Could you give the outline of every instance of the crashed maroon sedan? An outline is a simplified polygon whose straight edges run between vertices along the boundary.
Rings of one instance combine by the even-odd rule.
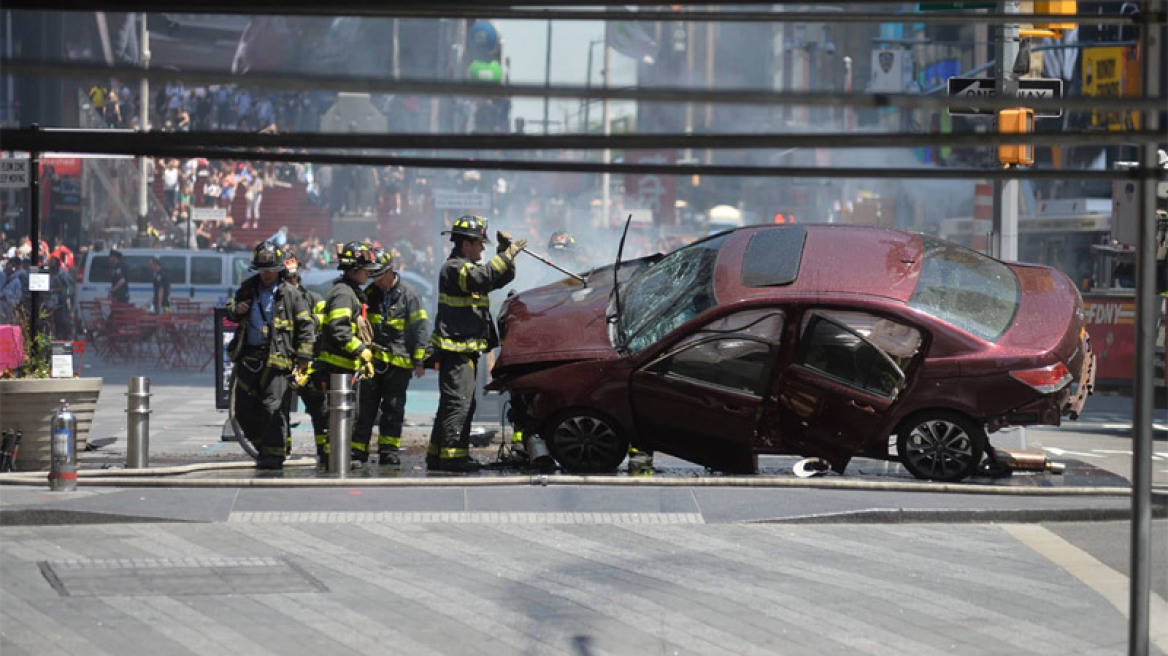
[[[499,316],[502,346],[489,389],[509,392],[515,428],[543,438],[559,466],[570,472],[606,472],[620,466],[629,446],[665,452],[726,473],[757,473],[758,454],[787,454],[819,459],[841,474],[852,457],[898,460],[917,478],[962,481],[995,455],[987,436],[1007,426],[1057,424],[1065,414],[1076,418],[1093,384],[1094,359],[1085,332],[1081,297],[1067,276],[1052,267],[999,261],[936,237],[897,230],[838,225],[752,226],[715,235],[669,253],[626,262],[508,297]]]

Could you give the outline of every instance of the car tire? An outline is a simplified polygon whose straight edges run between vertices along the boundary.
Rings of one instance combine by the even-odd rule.
[[[584,409],[560,412],[547,423],[548,429],[543,432],[552,455],[564,470],[574,473],[606,473],[614,471],[627,456],[629,441],[622,428],[610,418],[600,413]]]
[[[984,429],[970,418],[954,412],[937,410],[917,414],[902,423],[897,434],[897,454],[903,465],[915,478],[947,482],[955,482],[963,480],[973,474],[979,465],[986,447],[987,439]]]

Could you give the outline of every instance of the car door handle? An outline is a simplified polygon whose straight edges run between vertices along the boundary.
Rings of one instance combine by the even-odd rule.
[[[854,400],[849,400],[849,405],[863,412],[870,414],[875,414],[876,412],[875,408],[869,405],[858,403]]]

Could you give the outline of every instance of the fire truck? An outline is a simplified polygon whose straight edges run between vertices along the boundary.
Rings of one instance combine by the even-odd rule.
[[[1086,317],[1087,329],[1097,356],[1097,385],[1105,387],[1130,387],[1134,376],[1136,348],[1135,243],[1138,225],[1134,183],[1119,180],[1115,185],[1112,199],[1086,198],[1036,201],[1034,213],[1020,216],[1018,222],[1018,261],[1047,264],[1061,269],[1080,286]],[[1165,351],[1165,316],[1168,311],[1168,275],[1164,269],[1168,247],[1168,213],[1160,209],[1157,213],[1156,250],[1157,266],[1158,310],[1154,381],[1157,386],[1168,387],[1168,356]],[[939,227],[940,236],[983,252],[989,252],[992,215],[986,216],[984,198],[988,185],[979,185],[975,211],[981,216],[941,220]]]

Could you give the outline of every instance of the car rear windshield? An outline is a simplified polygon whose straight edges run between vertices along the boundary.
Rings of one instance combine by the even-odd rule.
[[[618,347],[627,352],[639,352],[697,315],[717,305],[713,287],[714,263],[728,236],[721,235],[695,243],[671,253],[641,272],[621,288],[621,313],[617,335]]]
[[[1020,285],[1016,275],[1005,264],[972,250],[922,234],[924,254],[920,278],[915,290],[908,301],[908,305],[954,325],[982,339],[994,342],[1003,335],[1011,324],[1019,305]]]

